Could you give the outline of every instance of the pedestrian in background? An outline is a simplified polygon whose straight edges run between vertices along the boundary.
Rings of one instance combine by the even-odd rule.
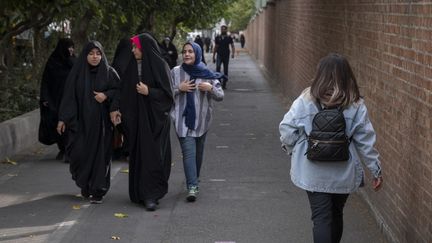
[[[204,64],[207,64],[205,60],[204,51],[203,52],[204,48],[204,42],[202,38],[201,39],[200,35],[197,35],[194,41],[196,43],[199,45],[202,51],[202,55],[201,60]]]
[[[165,37],[163,41],[160,44],[162,55],[168,64],[170,69],[171,69],[177,65],[178,53],[176,48],[169,37]]]
[[[131,50],[132,50],[132,46],[129,36],[120,40],[116,48],[112,64],[112,66],[117,72],[120,78],[121,82],[121,86],[120,91],[113,101],[112,107],[114,111],[111,112],[111,119],[114,124],[117,124],[114,131],[113,148],[113,160],[122,158],[123,157],[128,157],[129,154],[128,149],[128,143],[126,133],[126,128],[125,121],[121,119],[120,106],[120,100],[126,101],[130,97],[130,92],[123,87],[126,82],[127,84],[127,79],[130,78],[130,74],[128,70],[132,65],[136,65],[136,61]]]
[[[125,96],[120,99],[120,112],[125,126],[126,136],[129,146],[129,194],[131,202],[143,204],[148,211],[156,210],[158,202],[168,191],[168,181],[171,169],[170,118],[169,113],[173,104],[173,94],[171,86],[171,79],[170,70],[163,58],[157,42],[151,34],[144,33],[131,38],[133,55],[135,59],[126,72],[122,85]]]
[[[225,77],[222,80],[222,88],[226,90],[226,85],[228,81],[228,68],[230,56],[230,46],[232,52],[230,57],[234,58],[235,50],[234,43],[232,37],[227,34],[228,29],[226,25],[222,25],[221,28],[221,34],[216,37],[215,40],[215,45],[213,53],[213,63],[216,63],[216,71],[220,73],[222,63],[223,65],[224,73]],[[217,60],[216,57],[216,53],[217,55]]]
[[[199,189],[199,179],[201,167],[203,160],[206,135],[212,120],[213,100],[218,101],[223,101],[224,93],[218,79],[222,77],[222,74],[213,72],[208,69],[205,64],[201,62],[202,51],[199,45],[193,42],[187,42],[183,47],[182,53],[183,61],[182,65],[175,67],[172,71],[172,84],[174,91],[175,106],[172,111],[171,115],[175,125],[177,135],[182,149],[184,170],[186,178],[187,194],[187,201],[192,202],[196,200]]]
[[[240,40],[241,48],[244,48],[246,40],[245,41],[245,37],[244,34],[241,34],[240,36]]]
[[[63,134],[67,129],[68,137],[68,141],[66,147],[66,155],[70,161],[70,170],[72,178],[81,189],[82,197],[89,198],[91,203],[101,203],[110,186],[110,170],[111,166],[112,138],[113,125],[110,119],[110,114],[112,101],[118,91],[120,83],[119,77],[113,68],[109,66],[101,44],[96,41],[92,41],[85,46],[68,77],[60,107],[57,129],[58,133]]]
[[[41,118],[39,128],[39,141],[47,146],[56,143],[59,151],[56,157],[57,160],[62,160],[64,156],[66,139],[66,135],[59,135],[56,130],[58,120],[58,116],[60,104],[63,94],[64,87],[68,76],[73,66],[75,60],[74,49],[74,44],[72,40],[68,38],[60,38],[55,49],[48,59],[42,77],[40,91],[40,116]]]
[[[343,231],[343,208],[349,195],[363,185],[364,173],[361,161],[369,169],[373,177],[372,186],[374,190],[380,189],[382,182],[381,169],[378,152],[374,147],[376,135],[369,118],[366,106],[360,95],[356,79],[346,58],[338,54],[330,54],[320,60],[311,87],[305,89],[302,93],[293,103],[290,109],[281,122],[279,128],[281,135],[280,139],[284,148],[291,154],[291,179],[294,184],[307,192],[312,213],[314,243],[333,243],[340,242]],[[349,148],[349,157],[347,161],[327,162],[312,161],[307,159],[308,147],[308,138],[312,129],[312,122],[315,115],[322,108],[336,108],[343,109],[346,126],[345,132],[350,139]]]
[[[211,41],[212,43],[210,36],[209,38],[208,36],[204,38],[205,50],[206,53],[209,53],[211,49],[210,46],[211,48]]]

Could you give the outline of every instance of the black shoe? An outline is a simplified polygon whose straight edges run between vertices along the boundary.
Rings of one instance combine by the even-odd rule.
[[[147,211],[155,211],[157,206],[156,203],[156,201],[154,200],[145,200],[144,205]]]
[[[87,189],[81,189],[81,196],[86,199],[87,199],[91,196],[90,195]]]
[[[59,151],[59,152],[56,157],[56,160],[63,160],[64,156],[64,151]]]
[[[101,196],[97,197],[99,196],[92,196],[90,199],[90,203],[93,204],[102,204],[103,200],[103,197]]]

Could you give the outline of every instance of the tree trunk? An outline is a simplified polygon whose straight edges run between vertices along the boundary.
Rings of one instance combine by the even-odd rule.
[[[32,73],[34,77],[32,80],[35,80],[35,84],[38,84],[40,79],[41,73],[46,62],[49,52],[43,49],[46,49],[42,46],[44,33],[45,28],[43,27],[41,28],[34,28],[34,34],[33,38],[34,38],[33,46],[34,50],[34,54],[32,60],[32,68],[33,72]]]
[[[170,39],[173,40],[177,33],[177,23],[173,22],[171,25],[170,30],[171,28]]]
[[[2,88],[7,86],[10,72],[9,73],[10,68],[8,67],[12,66],[11,62],[12,63],[10,55],[10,50],[13,49],[11,45],[12,41],[8,39],[3,39],[0,43],[0,87]]]
[[[154,10],[147,14],[145,18],[143,18],[140,25],[138,26],[137,31],[138,33],[147,32],[145,31],[153,32],[154,28],[154,24],[155,18]]]
[[[75,47],[82,47],[88,40],[88,31],[90,24],[89,24],[94,17],[94,11],[89,9],[85,12],[83,16],[76,19],[71,23],[72,27],[72,38],[75,44]]]

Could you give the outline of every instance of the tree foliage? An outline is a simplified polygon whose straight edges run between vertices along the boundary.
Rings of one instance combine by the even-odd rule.
[[[55,31],[47,27],[53,23],[61,23],[67,20],[71,27],[70,37],[75,41],[77,53],[87,41],[92,39],[99,40],[104,46],[109,58],[120,39],[147,30],[153,32],[157,38],[169,35],[173,40],[177,35],[179,29],[184,31],[199,28],[208,28],[225,16],[228,6],[234,6],[239,9],[234,2],[246,2],[243,0],[106,0],[1,0],[0,6],[0,107],[4,107],[5,102],[15,102],[14,100],[21,104],[8,104],[6,109],[31,109],[38,105],[37,98],[40,76],[47,58],[53,49],[59,37],[66,37],[70,35],[62,30]],[[30,30],[32,34],[32,43],[25,57],[21,56],[15,37]],[[50,37],[45,36],[49,29]],[[30,104],[21,105],[22,101]]]
[[[245,29],[247,26],[251,18],[255,13],[256,12],[255,1],[253,0],[238,0],[234,2],[233,2],[231,6],[229,7],[225,13],[225,19],[229,22],[231,22],[230,29],[233,32],[237,32]]]

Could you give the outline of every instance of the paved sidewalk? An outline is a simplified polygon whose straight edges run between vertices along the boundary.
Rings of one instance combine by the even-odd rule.
[[[244,51],[230,62],[230,78],[223,102],[216,104],[213,124],[207,136],[205,155],[202,171],[199,197],[195,203],[186,203],[185,198],[185,182],[179,146],[176,136],[172,133],[173,164],[169,192],[155,212],[146,212],[144,208],[128,202],[128,174],[121,171],[129,166],[123,161],[113,161],[112,186],[102,205],[92,205],[75,195],[80,193],[70,178],[67,164],[53,160],[56,154],[56,146],[44,147],[37,145],[34,149],[13,157],[17,165],[0,164],[0,242],[136,242],[193,243],[210,242],[263,243],[312,242],[310,214],[306,193],[293,186],[289,178],[289,159],[280,149],[278,125],[286,111],[277,95],[273,93],[257,66]],[[385,242],[368,209],[358,195],[354,194],[348,200],[345,212],[345,228],[342,242]],[[114,213],[128,214],[126,218],[115,218]],[[211,61],[211,56],[207,54],[207,60]]]

